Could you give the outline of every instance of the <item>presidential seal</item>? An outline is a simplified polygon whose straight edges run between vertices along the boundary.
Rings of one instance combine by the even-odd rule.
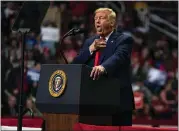
[[[50,95],[54,97],[58,97],[61,96],[64,91],[66,86],[67,78],[65,72],[61,70],[58,70],[54,72],[51,76],[49,82],[49,89]]]

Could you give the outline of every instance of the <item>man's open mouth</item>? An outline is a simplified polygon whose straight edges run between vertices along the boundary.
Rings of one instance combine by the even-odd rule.
[[[98,32],[101,32],[102,30],[101,26],[99,25],[97,25],[96,28]]]

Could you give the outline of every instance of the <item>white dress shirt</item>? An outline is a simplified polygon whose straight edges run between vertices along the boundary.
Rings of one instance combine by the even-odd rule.
[[[109,35],[105,37],[105,38],[106,44],[109,38],[113,32],[113,30]],[[102,38],[101,35],[100,38]]]

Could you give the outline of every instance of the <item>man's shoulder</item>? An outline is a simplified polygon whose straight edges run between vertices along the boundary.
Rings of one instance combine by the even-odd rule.
[[[112,38],[111,40],[114,40],[117,45],[122,44],[122,43],[125,44],[132,44],[133,42],[133,38],[131,34],[124,32],[117,32],[119,31],[115,32],[115,33]]]
[[[129,39],[132,40],[133,39],[132,34],[125,32],[117,32],[116,35],[117,35],[117,39],[125,40]]]

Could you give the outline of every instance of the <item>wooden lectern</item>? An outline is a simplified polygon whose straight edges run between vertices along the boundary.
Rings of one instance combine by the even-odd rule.
[[[110,115],[114,113],[113,107],[120,106],[119,99],[119,94],[120,90],[119,85],[119,80],[112,78],[108,78],[107,76],[103,76],[98,80],[93,81],[90,77],[91,68],[85,65],[71,64],[66,65],[60,64],[61,65],[53,64],[46,64],[42,66],[40,75],[40,79],[39,86],[37,91],[36,100],[36,105],[38,109],[42,112],[44,116],[43,116],[46,122],[46,131],[59,130],[72,130],[73,125],[78,121],[78,116],[85,115],[91,116],[98,115]],[[112,126],[112,121],[107,124]]]

